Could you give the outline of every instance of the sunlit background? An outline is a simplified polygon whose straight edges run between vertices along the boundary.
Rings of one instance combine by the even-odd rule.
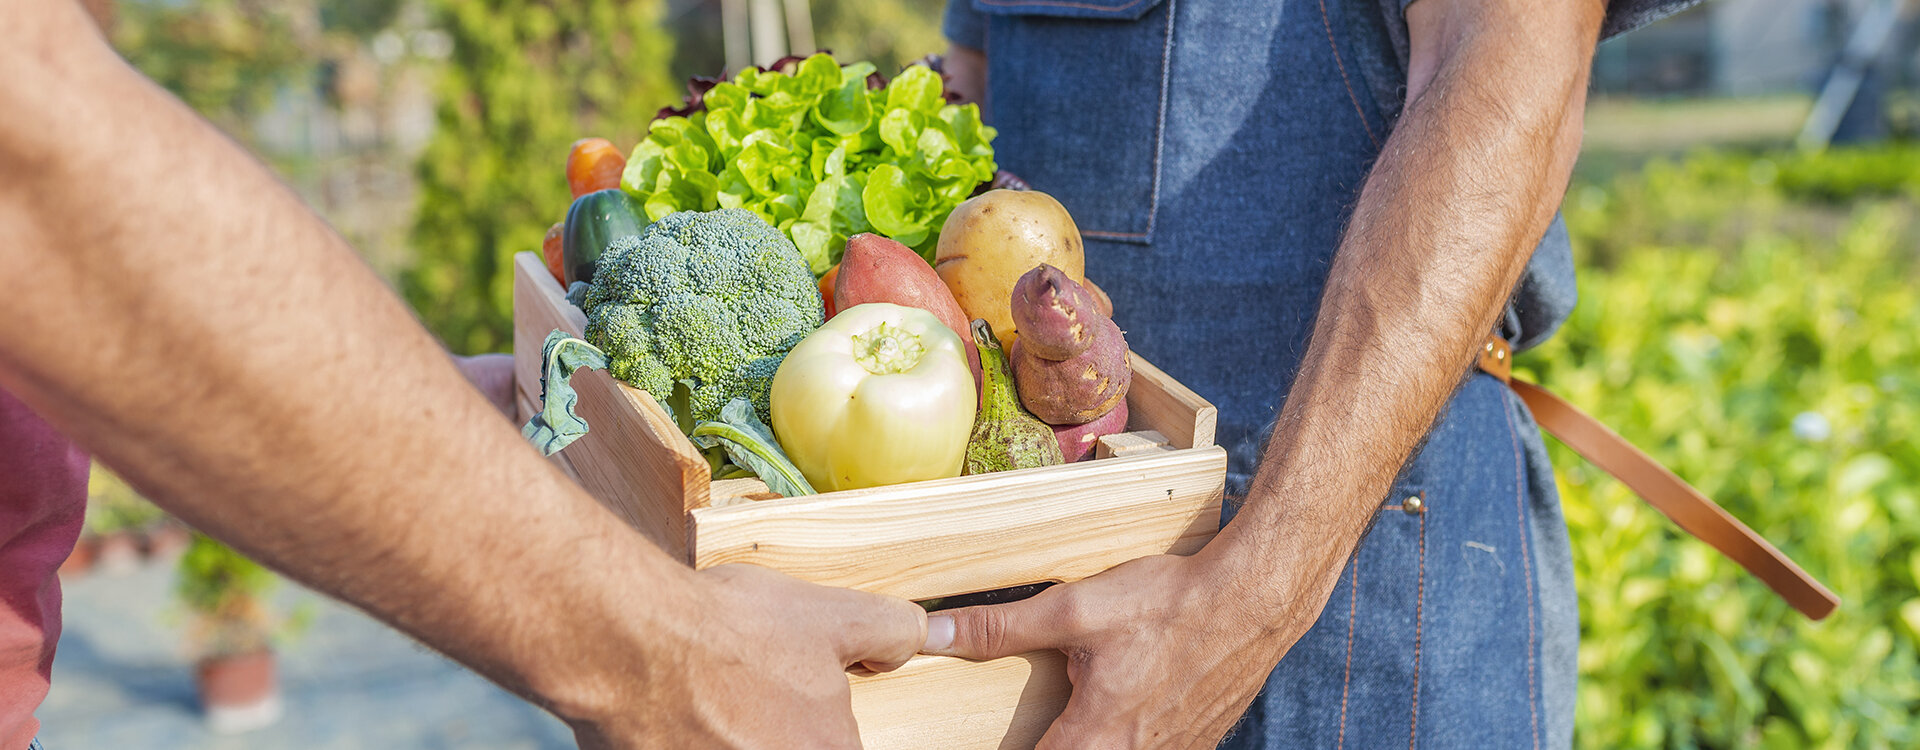
[[[1826,623],[1808,624],[1764,588],[1569,452],[1553,445],[1575,552],[1583,634],[1576,742],[1582,747],[1920,747],[1920,446],[1920,273],[1916,272],[1920,191],[1919,3],[1902,0],[1725,0],[1698,7],[1600,47],[1583,158],[1564,206],[1581,267],[1581,306],[1563,331],[1517,364],[1629,436],[1788,552],[1847,600]],[[561,166],[574,139],[595,134],[630,149],[657,109],[678,102],[684,79],[821,47],[885,70],[942,48],[939,0],[91,0],[115,44],[130,61],[260,155],[356,246],[458,352],[503,351],[510,345],[510,254],[535,248],[569,203]],[[560,724],[359,614],[286,584],[214,543],[195,539],[106,473],[96,471],[84,544],[66,571],[67,619],[41,735],[49,748],[570,748]],[[276,655],[279,710],[208,723],[192,675],[200,657],[268,644]]]

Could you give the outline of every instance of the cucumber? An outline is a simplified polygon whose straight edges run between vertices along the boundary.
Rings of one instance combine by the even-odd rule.
[[[615,188],[586,193],[574,200],[568,211],[563,229],[562,250],[565,286],[577,281],[591,282],[597,261],[611,242],[626,236],[639,236],[650,223],[639,203],[622,190]]]

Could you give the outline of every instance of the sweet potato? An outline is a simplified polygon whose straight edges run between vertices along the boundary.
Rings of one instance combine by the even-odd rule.
[[[1057,425],[1052,427],[1065,461],[1072,462],[1089,458],[1094,454],[1100,437],[1127,431],[1128,409],[1124,397],[1111,411],[1089,422],[1077,425]]]
[[[1091,294],[1096,306],[1103,315],[1111,318],[1114,314],[1114,306],[1108,294],[1089,278],[1081,281],[1082,286]]]
[[[1124,336],[1115,323],[1099,311],[1091,294],[1062,270],[1043,263],[1020,277],[1012,292],[1009,313],[1026,334],[1017,339],[1008,352],[1023,405],[1041,419],[1053,425],[1077,425],[1096,420],[1123,402],[1131,377]]]
[[[923,258],[900,243],[882,236],[864,233],[849,238],[833,284],[833,309],[837,311],[872,302],[884,302],[923,309],[933,314],[958,335],[966,346],[977,389],[981,375],[978,351],[973,342],[970,323],[947,287]]]
[[[1093,343],[1082,353],[1066,360],[1050,360],[1034,355],[1025,345],[1025,336],[1016,341],[1009,354],[1022,404],[1041,420],[1054,425],[1084,424],[1108,413],[1124,400],[1131,378],[1126,346],[1121,331],[1110,319],[1098,318]]]
[[[1013,288],[1010,303],[1011,319],[1020,331],[1030,354],[1050,360],[1065,360],[1080,354],[1092,345],[1097,321],[1107,317],[1099,313],[1095,300],[1087,290],[1053,265],[1042,264],[1022,275]]]

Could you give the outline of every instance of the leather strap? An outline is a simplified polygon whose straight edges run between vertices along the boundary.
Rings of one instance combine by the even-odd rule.
[[[1741,565],[1810,619],[1821,620],[1837,608],[1840,599],[1767,541],[1689,484],[1595,419],[1540,386],[1511,378],[1511,349],[1505,341],[1495,337],[1481,351],[1479,368],[1507,383],[1527,405],[1542,429],[1624,484],[1682,528]]]

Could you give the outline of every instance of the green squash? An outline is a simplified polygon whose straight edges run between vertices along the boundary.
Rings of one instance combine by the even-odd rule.
[[[564,225],[562,244],[564,286],[577,282],[591,282],[597,261],[611,243],[622,237],[640,235],[650,223],[639,203],[623,191],[617,188],[597,191],[582,195],[570,205]]]

